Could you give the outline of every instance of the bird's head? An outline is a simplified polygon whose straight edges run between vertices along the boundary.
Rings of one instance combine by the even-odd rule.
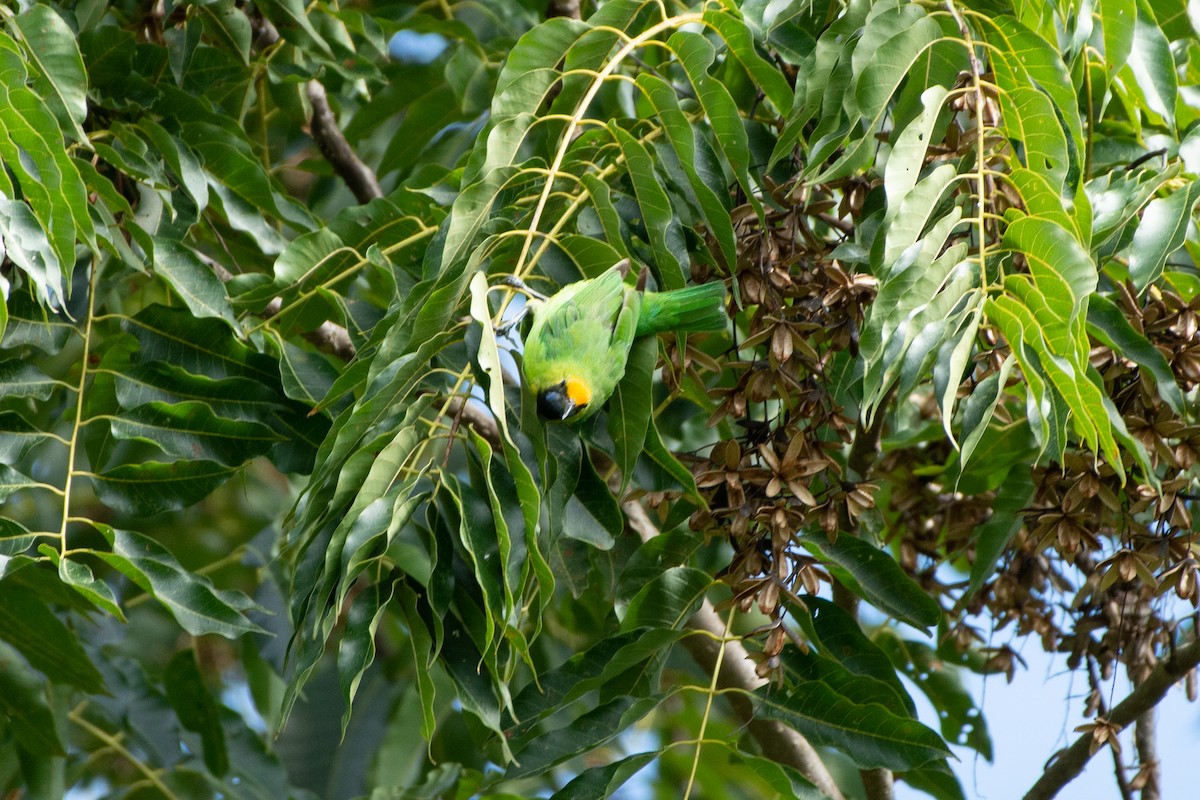
[[[560,382],[537,393],[537,409],[540,416],[548,420],[559,421],[567,420],[583,412],[587,407],[592,397],[591,390],[585,382],[575,376],[569,376]]]

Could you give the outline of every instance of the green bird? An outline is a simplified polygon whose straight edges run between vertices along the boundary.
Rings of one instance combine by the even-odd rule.
[[[532,303],[533,323],[525,339],[523,364],[526,381],[536,395],[538,415],[550,420],[582,420],[596,413],[613,393],[624,374],[629,351],[635,339],[667,331],[692,332],[725,330],[728,320],[724,307],[725,291],[721,283],[704,284],[666,292],[645,292],[623,281],[629,269],[629,260],[623,260],[596,278],[567,285],[551,297]]]

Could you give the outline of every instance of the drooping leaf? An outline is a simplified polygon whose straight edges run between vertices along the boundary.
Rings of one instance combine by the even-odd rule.
[[[109,541],[111,552],[95,550],[92,555],[113,567],[164,606],[184,629],[193,635],[216,634],[234,639],[244,633],[263,633],[262,629],[248,620],[243,613],[254,604],[241,594],[216,588],[208,578],[183,568],[168,549],[145,535],[93,522],[93,526]]]
[[[104,691],[104,680],[79,643],[77,636],[33,593],[8,581],[0,581],[0,636],[21,652],[33,667],[41,671],[51,680],[58,683],[68,683],[87,693],[100,693]]]
[[[0,712],[5,715],[15,734],[27,749],[58,755],[66,755],[55,716],[47,700],[44,681],[35,674],[16,650],[5,642],[0,642]]]

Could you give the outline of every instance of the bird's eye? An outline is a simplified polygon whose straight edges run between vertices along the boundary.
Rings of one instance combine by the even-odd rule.
[[[537,409],[539,416],[545,419],[559,421],[565,419],[573,413],[575,408],[560,385],[537,393]]]

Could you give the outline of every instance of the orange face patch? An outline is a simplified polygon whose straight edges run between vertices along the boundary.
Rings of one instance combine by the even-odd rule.
[[[592,397],[592,393],[588,385],[583,381],[577,377],[571,376],[565,380],[565,389],[568,397],[573,404],[577,407],[581,407],[587,405],[590,401]]]

